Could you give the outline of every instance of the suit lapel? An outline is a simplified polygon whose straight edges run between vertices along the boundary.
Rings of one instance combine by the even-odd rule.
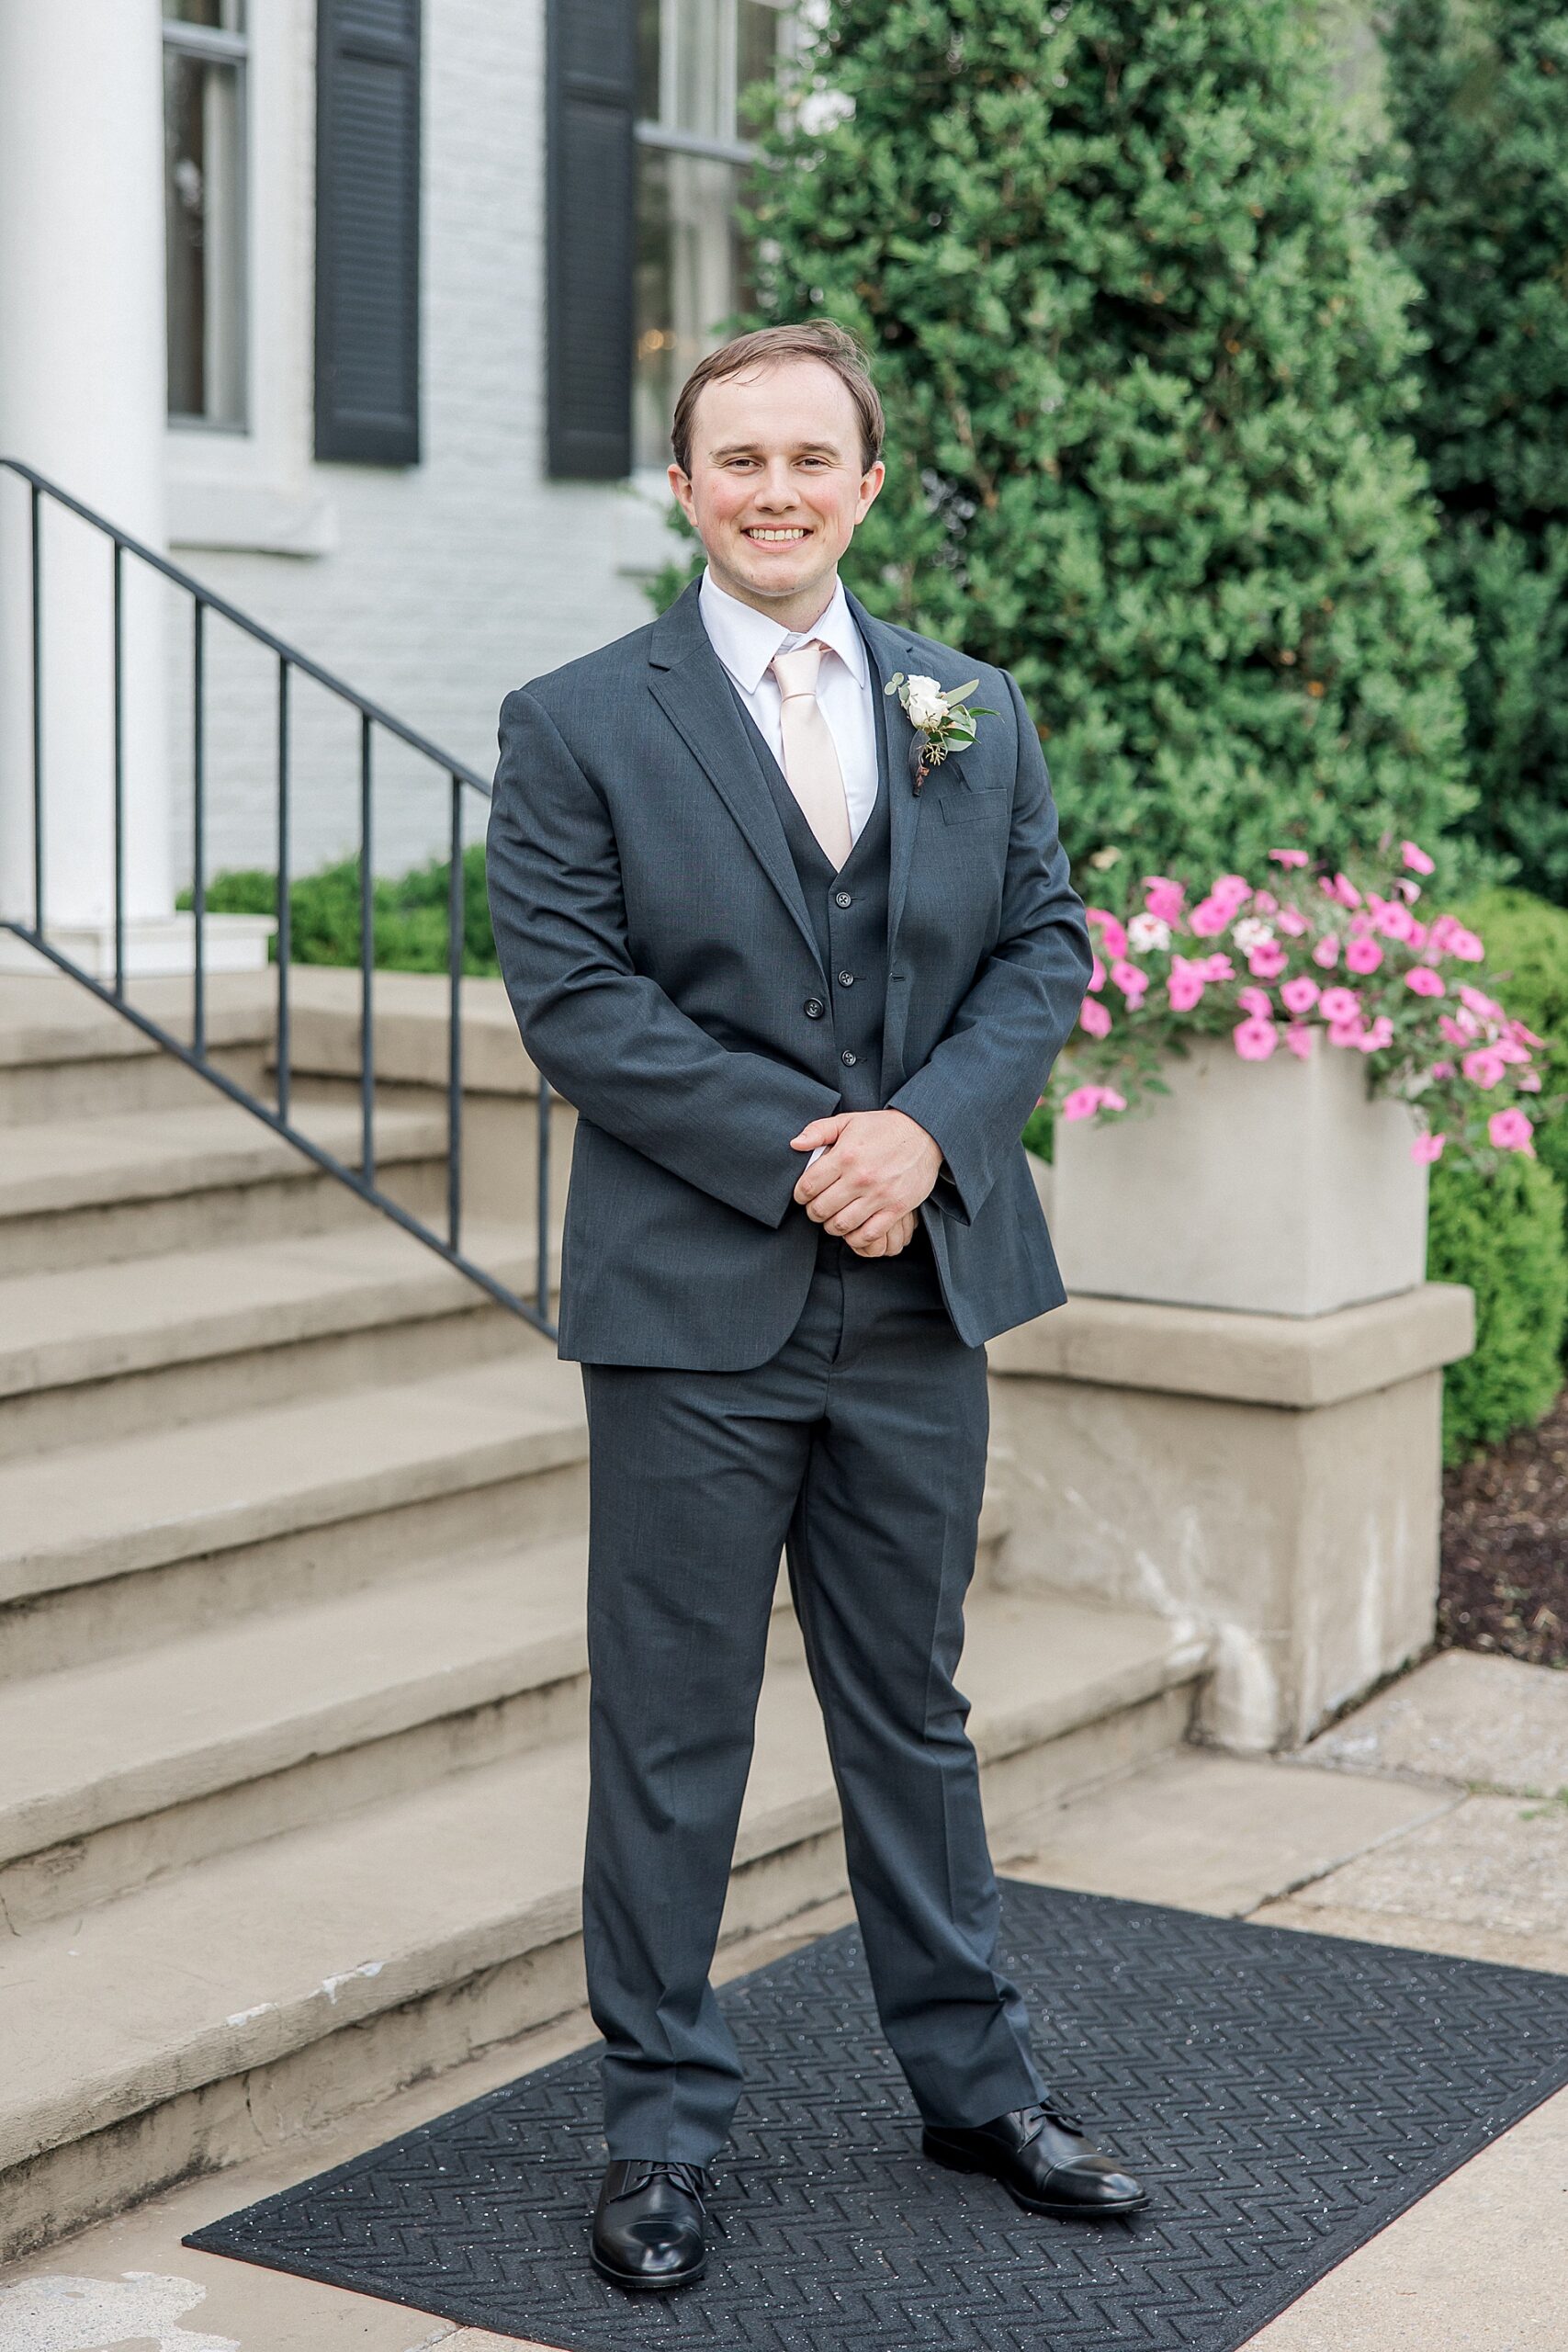
[[[794,918],[819,971],[821,967],[810,918],[781,820],[751,751],[733,693],[701,619],[695,581],[655,623],[650,644],[650,690],[721,797]]]
[[[907,889],[908,871],[920,817],[921,798],[912,789],[912,755],[916,733],[897,696],[886,695],[886,679],[922,658],[899,630],[874,617],[847,588],[847,601],[870,650],[873,672],[872,684],[886,728],[890,823],[887,947],[889,974],[893,971],[897,932]]]

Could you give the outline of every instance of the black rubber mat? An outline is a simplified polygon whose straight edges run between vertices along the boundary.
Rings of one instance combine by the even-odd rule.
[[[1032,2000],[1037,2047],[1055,2087],[1149,2183],[1152,2205],[1135,2221],[1097,2227],[1029,2216],[989,2180],[950,2174],[923,2160],[908,2091],[878,2030],[856,1929],[842,1929],[721,1990],[749,2075],[731,2144],[718,2162],[710,2263],[705,2279],[670,2295],[631,2297],[598,2279],[586,2260],[587,2222],[602,2167],[596,2048],[553,2064],[355,2160],[195,2233],[186,2243],[573,2352],[671,2345],[735,2352],[1228,2352],[1453,2168],[1568,2080],[1568,1978],[1004,1882],[1004,1961]]]

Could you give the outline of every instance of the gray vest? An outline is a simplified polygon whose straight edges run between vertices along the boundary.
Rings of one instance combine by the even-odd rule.
[[[870,689],[874,701],[878,762],[877,797],[844,865],[835,873],[739,691],[728,678],[755,756],[778,808],[829,981],[829,996],[807,1001],[822,1005],[818,1018],[828,1023],[839,1063],[838,1078],[844,1111],[881,1109],[880,1076],[886,989],[890,825],[888,813],[889,769],[885,710],[874,662],[870,662]]]

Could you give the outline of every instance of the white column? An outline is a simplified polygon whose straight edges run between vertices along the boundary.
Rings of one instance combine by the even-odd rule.
[[[159,0],[0,0],[0,455],[23,460],[154,548],[163,549],[164,530],[165,349],[161,9]],[[75,939],[113,919],[110,542],[43,502],[45,909],[48,928]],[[170,590],[126,560],[126,914],[129,923],[164,928],[173,905],[164,634]],[[27,498],[14,478],[0,474],[0,913],[31,920],[33,854]]]

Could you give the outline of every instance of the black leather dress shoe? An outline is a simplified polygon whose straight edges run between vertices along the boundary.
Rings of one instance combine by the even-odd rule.
[[[931,2159],[953,2170],[986,2173],[1002,2183],[1020,2205],[1028,2211],[1066,2217],[1096,2219],[1119,2218],[1140,2211],[1149,2202],[1145,2189],[1113,2157],[1094,2147],[1084,2135],[1082,2120],[1051,2100],[1010,2111],[979,2127],[926,2126],[922,2150]]]
[[[600,2275],[625,2289],[668,2290],[689,2283],[702,2275],[706,2258],[704,2198],[709,2187],[705,2167],[687,2163],[637,2159],[610,2161],[604,2176],[592,2223],[590,2257]]]

